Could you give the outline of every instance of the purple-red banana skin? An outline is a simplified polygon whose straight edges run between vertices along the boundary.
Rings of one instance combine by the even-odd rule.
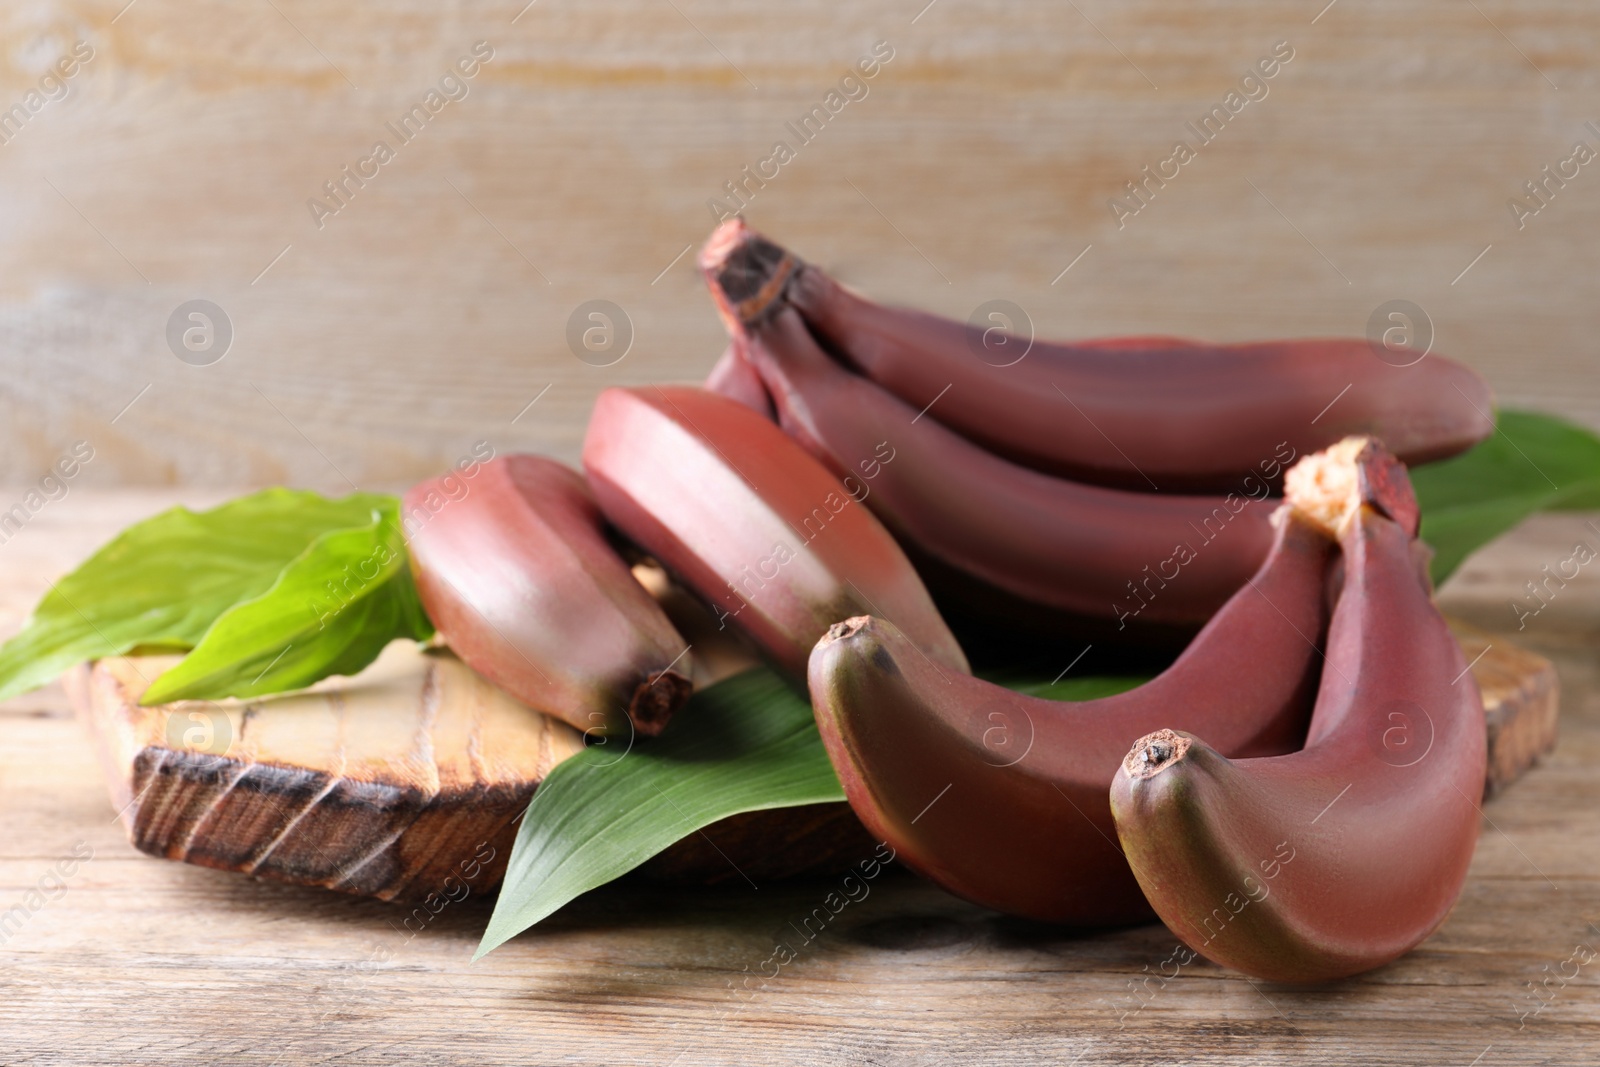
[[[426,612],[450,648],[467,664],[519,700],[594,734],[657,734],[691,691],[685,641],[604,537],[604,520],[581,475],[555,461],[532,455],[509,455],[485,463],[471,480],[450,476],[422,482],[406,493],[403,507],[411,565]]]
[[[1347,580],[1330,625],[1327,659],[1305,750],[1278,757],[1229,761],[1198,736],[1168,731],[1140,741],[1119,770],[1109,796],[1121,843],[1146,895],[1165,923],[1193,949],[1221,964],[1263,979],[1310,982],[1336,979],[1383,965],[1416,946],[1442,923],[1461,890],[1478,834],[1486,742],[1483,708],[1463,655],[1418,578],[1408,535],[1401,525],[1366,506],[1342,539]]]
[[[736,400],[771,421],[777,420],[772,402],[758,374],[743,354],[741,340],[734,338],[706,378],[704,388],[711,392]]]
[[[597,500],[611,522],[717,610],[720,618],[741,630],[795,679],[803,678],[810,649],[833,622],[870,610],[881,610],[898,620],[928,656],[956,672],[967,672],[967,660],[900,546],[845,485],[771,422],[737,402],[692,386],[651,386],[634,389],[608,388],[597,400],[584,442],[583,463]]]
[[[1410,464],[1460,453],[1493,432],[1493,397],[1480,375],[1436,353],[1400,367],[1412,354],[1391,354],[1362,339],[1311,339],[1220,345],[1148,337],[1070,344],[1012,338],[1004,351],[1027,354],[1012,365],[996,366],[980,357],[982,331],[968,324],[913,310],[888,307],[866,300],[733,220],[718,228],[702,256],[702,264],[750,259],[746,274],[768,274],[778,285],[744,287],[753,294],[725,307],[746,326],[785,303],[796,307],[825,346],[917,410],[942,395],[929,415],[1014,462],[1077,479],[1143,490],[1184,491],[1236,489],[1241,478],[1261,472],[1282,441],[1301,456],[1354,434],[1374,435]]]
[[[1272,540],[1265,483],[1258,483],[1261,499],[1239,494],[1211,497],[1135,492],[1071,482],[1011,463],[977,446],[831,359],[817,346],[794,308],[784,308],[749,331],[746,351],[772,395],[782,427],[839,474],[860,477],[883,443],[894,453],[891,461],[874,463],[866,502],[900,538],[943,563],[1016,597],[1076,615],[1116,621],[1118,630],[1132,623],[1199,627],[1236,591],[1260,565]]]
[[[1315,525],[1286,509],[1273,550],[1258,574],[1221,609],[1172,666],[1155,679],[1129,692],[1088,702],[1066,703],[1030,697],[987,682],[937,669],[881,618],[857,619],[835,626],[811,654],[809,682],[814,712],[829,755],[858,818],[914,868],[956,895],[1011,914],[1077,925],[1109,925],[1149,919],[1150,910],[1115,843],[1106,791],[1130,742],[1158,723],[1177,720],[1212,733],[1230,753],[1259,755],[1291,751],[1301,744],[1318,673],[1332,543]]]

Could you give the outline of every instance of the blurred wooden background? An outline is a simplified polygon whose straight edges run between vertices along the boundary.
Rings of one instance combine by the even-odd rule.
[[[965,318],[982,301],[1003,297],[1026,308],[1042,336],[1164,331],[1218,338],[1362,333],[1375,307],[1410,299],[1431,316],[1439,349],[1479,367],[1506,403],[1544,407],[1600,427],[1594,336],[1600,335],[1600,164],[1583,166],[1520,231],[1506,202],[1582,142],[1600,149],[1600,9],[1591,4],[1497,0],[1162,0],[806,2],[647,0],[352,3],[19,0],[0,9],[0,108],[23,107],[0,147],[0,482],[32,483],[78,439],[96,449],[77,484],[299,484],[331,491],[402,486],[462,456],[476,440],[574,458],[591,398],[605,385],[703,376],[723,341],[688,255],[713,224],[706,201],[755,163],[880,40],[894,57],[749,204],[750,220],[872,294]],[[1295,59],[1121,230],[1106,204],[1285,39]],[[565,339],[572,309],[598,298],[625,308],[636,336],[625,358],[604,368],[577,359]],[[166,342],[168,317],[195,298],[221,306],[235,333],[226,357],[206,367],[181,362]],[[481,40],[494,55],[409,145],[386,131]],[[319,229],[306,203],[383,138],[396,155]],[[93,53],[60,88],[46,74],[81,39]]]

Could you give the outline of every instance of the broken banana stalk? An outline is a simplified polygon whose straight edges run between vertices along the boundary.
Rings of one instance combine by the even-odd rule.
[[[1151,913],[1116,843],[1106,793],[1130,741],[1172,720],[1215,737],[1220,748],[1239,756],[1289,752],[1301,744],[1318,675],[1332,543],[1317,522],[1287,506],[1276,513],[1275,541],[1260,571],[1219,612],[1166,671],[1143,686],[1103,699],[1074,703],[1035,698],[971,677],[940,671],[882,618],[855,618],[832,627],[811,655],[809,680],[814,712],[829,754],[857,817],[911,866],[954,894],[1011,914],[1083,926],[1146,920]]]
[[[735,272],[719,308],[729,325],[749,326],[783,306],[795,306],[823,346],[917,410],[939,398],[929,416],[1017,463],[1064,476],[1138,490],[1187,491],[1235,489],[1244,476],[1276,478],[1264,466],[1282,443],[1292,457],[1329,446],[1348,434],[1373,434],[1408,463],[1426,462],[1463,451],[1493,432],[1493,399],[1484,381],[1470,369],[1436,354],[1393,351],[1361,339],[1288,340],[1236,345],[1203,344],[1156,337],[1064,344],[1032,339],[1016,322],[963,323],[922,312],[876,305],[734,220],[719,226],[702,254],[702,265],[730,264]]]
[[[968,662],[901,548],[860,500],[874,493],[885,464],[870,446],[857,473],[841,482],[770,421],[734,401],[691,386],[606,389],[597,400],[584,443],[583,462],[594,493],[610,521],[717,611],[719,623],[735,625],[796,679],[804,676],[810,648],[834,621],[873,610],[896,620],[922,655],[955,673],[966,673]]]
[[[1192,948],[1219,963],[1263,979],[1308,982],[1336,979],[1383,965],[1415,947],[1442,923],[1461,890],[1478,834],[1486,748],[1483,708],[1466,660],[1418,576],[1411,543],[1412,512],[1400,474],[1372,442],[1357,439],[1336,447],[1287,479],[1288,499],[1303,503],[1338,533],[1344,554],[1344,587],[1331,621],[1326,660],[1305,749],[1277,757],[1233,760],[1220,753],[1205,729],[1159,730],[1137,742],[1122,763],[1109,795],[1119,838],[1143,892],[1164,922]]]
[[[451,474],[415,485],[404,498],[405,527],[412,568],[423,604],[443,639],[463,661],[517,699],[596,736],[657,735],[692,691],[685,642],[604,536],[604,520],[581,476],[560,463],[536,455],[511,455],[484,463],[470,482]]]

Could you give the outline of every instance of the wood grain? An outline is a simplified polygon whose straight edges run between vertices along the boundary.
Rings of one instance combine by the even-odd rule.
[[[1576,944],[1600,948],[1600,777],[1600,579],[1586,571],[1519,633],[1512,603],[1543,564],[1565,558],[1583,526],[1577,517],[1540,517],[1470,561],[1440,592],[1449,612],[1554,660],[1563,683],[1559,744],[1539,769],[1490,802],[1465,893],[1447,924],[1417,951],[1379,971],[1325,988],[1279,988],[1196,962],[1164,985],[1154,979],[1174,942],[1160,925],[1083,936],[999,918],[910,877],[885,872],[809,941],[795,930],[841,883],[826,880],[678,889],[635,880],[590,894],[475,965],[468,962],[489,911],[477,890],[424,917],[384,903],[150,859],[129,845],[108,808],[102,776],[61,691],[52,688],[0,705],[0,961],[7,979],[0,1042],[10,1061],[82,1064],[580,1064],[930,1067],[935,1064],[1222,1065],[1411,1065],[1594,1064],[1600,1041],[1600,1000],[1591,966],[1560,986]],[[53,580],[130,519],[176,502],[176,493],[72,494],[0,552],[0,624],[9,632]],[[1549,980],[1543,1011],[1533,1015],[1528,985]]]
[[[420,900],[460,881],[467,870],[480,890],[499,884],[515,833],[514,822],[551,768],[584,746],[580,732],[515,702],[450,655],[397,642],[356,679],[331,679],[304,693],[253,701],[183,702],[144,709],[136,701],[176,656],[109,659],[71,671],[65,685],[101,750],[113,803],[135,847],[149,854],[270,879],[402,901]]]
[[[427,903],[469,884],[478,893],[493,890],[502,880],[520,818],[551,769],[584,747],[580,731],[518,703],[447,652],[395,641],[371,666],[352,678],[330,678],[303,692],[255,700],[188,701],[142,708],[137,701],[154,678],[178,660],[173,656],[110,658],[76,667],[63,680],[70,702],[93,738],[115,809],[134,847],[150,855],[296,885],[313,886],[400,903]],[[843,802],[749,813],[723,820],[652,859],[641,874],[656,880],[699,884],[844,871],[873,844]]]
[[[358,676],[327,679],[303,693],[256,700],[190,701],[142,708],[142,692],[177,656],[112,658],[78,666],[64,679],[70,702],[93,736],[113,803],[135,847],[152,855],[274,880],[403,902],[425,901],[460,883],[468,870],[477,889],[490,890],[502,879],[519,817],[552,767],[583,748],[578,731],[515,702],[447,652],[398,641]],[[656,880],[696,884],[846,873],[874,844],[844,802],[743,813],[719,821],[647,862],[640,874]],[[1558,700],[1551,661],[1461,623],[1456,627],[1484,701],[1489,734],[1487,796],[1505,787],[1548,753],[1555,743]],[[712,678],[733,670],[733,643],[707,626],[709,615],[666,586],[663,596],[701,649]],[[644,575],[658,587],[663,576],[653,567]],[[755,664],[746,652],[739,668]]]
[[[0,151],[0,388],[11,403],[0,429],[0,480],[26,487],[78,439],[96,448],[79,484],[399,486],[444,469],[478,441],[575,458],[592,397],[605,385],[702,377],[722,349],[721,330],[684,251],[710,231],[706,202],[757,161],[880,39],[896,50],[863,99],[848,104],[747,206],[752,222],[871,294],[965,319],[982,301],[1004,297],[1026,309],[1042,337],[1167,332],[1223,339],[1362,333],[1380,303],[1410,299],[1432,318],[1437,348],[1482,370],[1505,403],[1542,407],[1600,426],[1600,382],[1589,366],[1596,333],[1600,174],[1586,166],[1519,228],[1507,202],[1595,133],[1600,11],[1564,0],[1325,2],[1285,0],[790,3],[503,0],[234,4],[213,0],[42,0],[0,9],[0,108],[22,99],[79,38],[96,54]],[[496,53],[455,101],[319,229],[306,206],[480,39]],[[1107,205],[1282,39],[1295,60],[1121,229]],[[200,297],[220,304],[236,328],[231,351],[212,366],[187,366],[168,351],[165,324],[180,304]],[[579,361],[565,340],[570,314],[592,298],[622,305],[635,328],[632,350],[608,368]]]

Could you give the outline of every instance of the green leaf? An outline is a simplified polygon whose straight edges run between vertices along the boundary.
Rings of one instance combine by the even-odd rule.
[[[411,576],[395,503],[391,501],[376,510],[367,525],[325,532],[284,568],[271,588],[259,596],[236,605],[219,617],[196,648],[154,682],[140,701],[147,706],[179,700],[254,696],[304,687],[331,675],[353,675],[372,662],[393,639],[427,640],[433,633]]]
[[[0,700],[36,688],[82,660],[124,654],[141,645],[192,648],[221,614],[240,601],[258,596],[272,585],[283,567],[305,550],[310,541],[327,530],[370,522],[374,507],[395,507],[394,498],[360,493],[333,501],[311,492],[278,488],[261,491],[198,514],[180,506],[129,527],[51,588],[21,632],[0,647]]]
[[[521,824],[497,904],[475,958],[479,958],[580,895],[628,872],[681,838],[723,818],[742,812],[846,799],[818,734],[809,703],[767,668],[758,667],[695,694],[658,740],[641,742],[620,758],[608,744],[591,747],[557,766],[540,786]],[[1010,688],[1054,699],[1087,700],[1132,688],[1146,679],[1086,677],[1055,682],[1011,677]]]
[[[615,741],[590,747],[558,765],[540,786],[520,827],[497,903],[476,956],[480,957],[550,914],[580,894],[615,879],[687,835],[728,816],[747,811],[843,800],[844,794],[823,747],[808,703],[770,670],[756,668],[696,693],[657,740],[639,743],[619,757]]]
[[[1431,570],[1435,583],[1442,583],[1470,553],[1516,525],[1538,510],[1582,510],[1600,508],[1600,438],[1589,430],[1553,416],[1502,409],[1494,436],[1462,455],[1441,462],[1416,467],[1411,472],[1422,513],[1421,537],[1436,550]]]

